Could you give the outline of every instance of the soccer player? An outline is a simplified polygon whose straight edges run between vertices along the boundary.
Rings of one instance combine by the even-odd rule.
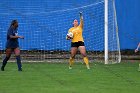
[[[3,61],[2,63],[1,70],[2,71],[4,71],[5,65],[6,67],[7,62],[9,59],[13,51],[15,53],[18,67],[18,71],[22,71],[22,66],[21,62],[20,53],[19,45],[18,38],[24,39],[24,37],[22,36],[18,36],[18,31],[17,33],[18,28],[17,30],[18,26],[18,21],[17,20],[13,20],[11,23],[11,24],[7,32],[7,36],[6,49],[6,56]]]
[[[65,38],[67,39],[71,39],[71,55],[69,61],[69,69],[72,69],[72,64],[74,63],[74,59],[78,49],[79,48],[81,54],[82,54],[84,62],[85,62],[87,69],[90,69],[89,64],[88,57],[87,59],[86,51],[84,43],[84,40],[82,35],[83,29],[83,16],[81,12],[80,13],[80,24],[78,24],[78,20],[76,18],[73,22],[73,27],[69,29],[69,31],[67,32],[72,32],[73,34],[73,38],[67,37]]]
[[[138,52],[140,46],[140,42],[135,50],[135,53]]]

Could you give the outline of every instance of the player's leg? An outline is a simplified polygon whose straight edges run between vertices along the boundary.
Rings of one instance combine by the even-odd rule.
[[[71,55],[69,61],[69,69],[72,69],[72,64],[74,63],[74,59],[77,51],[79,49],[76,47],[71,47]]]
[[[4,59],[2,63],[1,70],[2,71],[4,71],[4,67],[6,66],[7,62],[10,58],[12,51],[12,49],[6,49],[6,57]]]
[[[20,54],[20,49],[19,48],[15,48],[14,51],[14,52],[16,56],[17,63],[18,67],[18,71],[22,71],[22,67]]]
[[[79,46],[80,53],[82,54],[83,58],[84,61],[87,67],[87,69],[90,69],[89,65],[89,61],[87,57],[86,52],[85,46]]]

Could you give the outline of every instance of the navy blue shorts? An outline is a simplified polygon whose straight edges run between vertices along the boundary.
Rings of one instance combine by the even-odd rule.
[[[6,42],[6,48],[15,48],[19,47],[19,45],[18,41],[10,41],[10,40]]]

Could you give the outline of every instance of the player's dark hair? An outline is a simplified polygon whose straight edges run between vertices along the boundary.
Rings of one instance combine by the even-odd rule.
[[[10,27],[17,23],[19,21],[15,20],[12,20]]]

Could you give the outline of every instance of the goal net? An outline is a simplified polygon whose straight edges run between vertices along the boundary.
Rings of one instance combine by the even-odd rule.
[[[84,23],[83,35],[88,58],[90,62],[105,62],[105,56],[107,56],[108,63],[119,63],[121,58],[120,54],[120,50],[118,33],[116,17],[115,5],[113,0],[108,0],[108,17],[107,26],[108,28],[107,37],[105,37],[105,0],[100,0],[90,4],[77,7],[58,10],[46,12],[42,11],[41,12],[42,6],[41,7],[37,6],[33,2],[27,6],[21,9],[20,10],[21,7],[17,5],[15,7],[11,7],[10,5],[1,4],[1,10],[0,18],[0,22],[3,26],[0,27],[1,31],[2,31],[1,35],[0,46],[1,53],[4,54],[5,45],[6,39],[6,33],[12,19],[17,19],[19,23],[19,26],[18,31],[19,35],[23,35],[26,39],[22,40],[19,39],[21,52],[22,60],[24,62],[68,62],[70,55],[71,41],[66,40],[66,38],[65,38],[69,28],[70,28],[74,25],[72,25],[74,19],[78,19],[80,22],[79,13],[79,12],[83,11]],[[79,52],[77,52],[76,58],[75,62],[82,62],[82,58]],[[106,47],[105,40],[107,38],[107,48],[105,51],[105,45]],[[107,51],[106,53],[104,52]]]

